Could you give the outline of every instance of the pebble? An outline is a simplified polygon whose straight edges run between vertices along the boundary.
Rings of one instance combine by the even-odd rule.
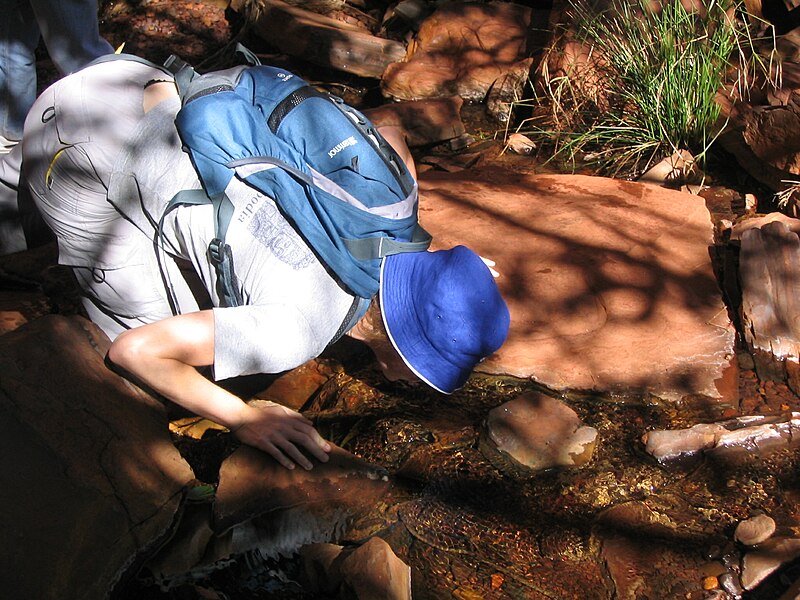
[[[747,546],[755,546],[767,540],[775,532],[776,526],[775,522],[772,518],[765,514],[760,514],[742,521],[737,525],[734,536],[737,542]]]

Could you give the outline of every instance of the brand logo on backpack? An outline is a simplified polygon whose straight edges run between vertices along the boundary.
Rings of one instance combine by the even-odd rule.
[[[348,147],[356,145],[357,142],[354,136],[350,136],[344,140],[338,143],[338,144],[328,151],[329,158],[333,158],[337,154]]]

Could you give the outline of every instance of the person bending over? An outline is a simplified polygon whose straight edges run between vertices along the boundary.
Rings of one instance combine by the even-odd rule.
[[[198,176],[173,124],[181,104],[174,84],[162,70],[138,62],[118,60],[92,65],[55,83],[38,98],[28,116],[21,146],[24,181],[45,221],[57,237],[60,263],[71,267],[81,288],[87,314],[113,340],[107,358],[117,368],[186,409],[229,428],[243,442],[267,452],[287,468],[312,468],[312,457],[324,462],[331,447],[304,416],[279,404],[250,405],[214,382],[247,374],[283,372],[319,355],[342,329],[371,346],[386,377],[421,381],[445,394],[463,385],[476,364],[502,346],[509,328],[509,312],[490,271],[481,258],[466,247],[391,255],[382,260],[379,293],[370,300],[359,300],[333,276],[270,198],[234,177],[225,191],[235,207],[226,238],[231,248],[242,305],[223,307],[217,292],[217,275],[207,253],[214,234],[212,205],[180,206],[164,215],[160,237],[157,226],[170,199],[180,190],[200,188]],[[413,162],[400,134],[390,130],[384,132],[413,171]],[[211,367],[211,379],[202,374],[199,367]]]

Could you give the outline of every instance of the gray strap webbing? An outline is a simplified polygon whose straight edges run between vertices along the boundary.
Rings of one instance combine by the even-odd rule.
[[[378,258],[383,258],[389,255],[407,252],[416,252],[425,251],[430,245],[433,237],[422,227],[417,223],[411,241],[407,242],[394,240],[386,237],[374,237],[355,239],[346,239],[342,240],[353,257],[359,260],[364,260]]]
[[[210,204],[214,207],[215,219],[215,237],[209,244],[208,250],[210,259],[217,273],[218,292],[223,306],[238,306],[242,304],[242,298],[238,288],[238,281],[235,274],[232,253],[229,245],[224,242],[226,233],[234,211],[234,207],[231,201],[224,193],[214,197],[209,197],[203,189],[179,190],[168,203],[158,225],[159,243],[163,242],[163,225],[166,215],[177,206],[186,205],[201,205]],[[173,297],[169,297],[173,313],[178,314]],[[170,286],[168,286],[171,296],[174,296]]]

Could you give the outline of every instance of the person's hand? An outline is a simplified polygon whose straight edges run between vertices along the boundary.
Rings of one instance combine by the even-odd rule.
[[[297,463],[307,470],[312,468],[312,463],[300,450],[305,450],[322,462],[327,462],[330,444],[323,439],[315,429],[310,421],[299,413],[276,403],[265,401],[259,401],[247,404],[244,421],[232,432],[242,442],[267,452],[286,468],[293,469]]]

